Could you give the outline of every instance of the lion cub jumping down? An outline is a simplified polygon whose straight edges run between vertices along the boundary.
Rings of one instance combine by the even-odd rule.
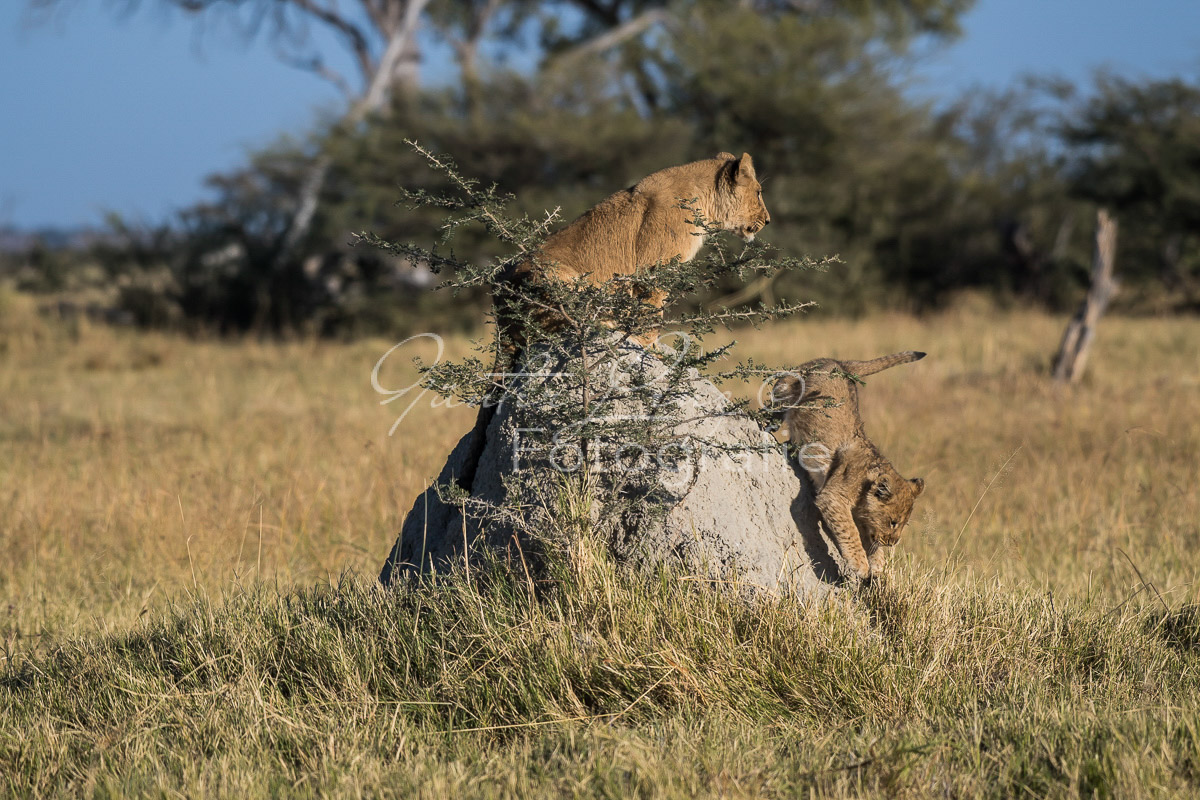
[[[916,498],[924,491],[922,478],[904,479],[868,438],[860,416],[856,379],[923,358],[926,353],[907,351],[867,361],[840,361],[825,359],[811,360],[774,384],[772,396],[776,409],[783,412],[791,443],[799,452],[800,462],[813,480],[816,506],[843,556],[861,579],[868,579],[879,567],[880,547],[896,544],[910,516]],[[863,545],[864,538],[871,549],[869,554]]]

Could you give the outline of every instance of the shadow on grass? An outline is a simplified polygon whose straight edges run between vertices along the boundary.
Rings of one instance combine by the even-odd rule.
[[[1147,633],[1159,636],[1169,647],[1183,653],[1200,654],[1200,604],[1189,604],[1169,613],[1161,618],[1152,619],[1147,622]]]

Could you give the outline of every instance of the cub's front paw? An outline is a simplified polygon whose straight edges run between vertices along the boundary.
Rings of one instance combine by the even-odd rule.
[[[850,563],[851,570],[855,577],[864,585],[869,583],[873,577],[873,573],[870,562],[863,558],[862,564]]]

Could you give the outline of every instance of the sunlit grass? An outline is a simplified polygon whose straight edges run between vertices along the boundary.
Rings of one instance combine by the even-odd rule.
[[[0,783],[9,793],[245,795],[288,792],[505,796],[762,796],[888,794],[903,796],[1189,796],[1200,781],[1200,641],[1195,548],[1199,542],[1200,320],[1105,318],[1086,381],[1078,387],[1055,387],[1045,373],[1065,320],[968,304],[934,316],[804,321],[736,334],[738,355],[795,365],[817,356],[871,357],[902,349],[924,349],[930,357],[871,378],[861,394],[867,430],[905,475],[922,475],[928,484],[882,589],[821,607],[744,606],[669,577],[647,583],[597,562],[532,593],[522,579],[498,580],[483,594],[461,576],[422,592],[385,594],[371,585],[407,509],[474,418],[471,409],[437,407],[414,391],[384,406],[371,384],[372,368],[395,342],[226,342],[48,324],[12,297],[0,299],[0,587]],[[414,382],[411,354],[432,358],[435,348],[426,340],[391,354],[378,373],[385,389]],[[452,336],[447,351],[464,354],[470,343]]]

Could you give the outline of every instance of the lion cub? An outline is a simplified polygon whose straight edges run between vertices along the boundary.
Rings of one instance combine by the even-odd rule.
[[[696,224],[696,212],[713,228],[729,232],[749,242],[771,222],[751,155],[720,152],[713,158],[662,169],[613,194],[546,239],[539,250],[518,261],[498,277],[502,291],[495,293],[496,345],[491,375],[493,396],[502,396],[508,375],[514,370],[527,339],[522,318],[533,290],[523,288],[537,274],[568,282],[582,278],[597,285],[618,276],[630,276],[676,259],[687,263],[698,254],[710,230]],[[494,404],[486,403],[480,408],[472,434],[473,442],[465,463],[474,465],[484,447],[486,430],[495,412]],[[663,291],[647,291],[647,302],[661,310],[667,299]],[[474,478],[474,466],[470,466],[457,482],[469,492]],[[545,329],[556,325],[552,308],[540,319]],[[653,344],[658,332],[650,331],[636,339],[643,345]],[[681,203],[694,199],[695,205],[688,210]]]
[[[907,351],[867,361],[812,360],[775,383],[771,395],[776,409],[783,412],[792,446],[799,451],[799,460],[812,479],[816,493],[815,504],[843,555],[861,579],[868,579],[881,565],[881,547],[896,544],[909,518],[916,498],[924,491],[923,479],[905,480],[867,437],[859,414],[857,378],[923,358],[926,353]],[[863,538],[871,548],[870,554],[864,549]]]
[[[493,373],[508,372],[525,342],[520,315],[510,306],[524,304],[512,291],[540,272],[564,282],[582,278],[596,285],[618,276],[629,276],[673,260],[691,261],[703,246],[708,231],[695,223],[696,212],[712,227],[733,233],[749,243],[771,222],[751,156],[720,152],[713,158],[662,169],[601,201],[565,227],[547,238],[538,251],[516,264],[499,278],[509,291],[496,294],[497,358]],[[667,299],[662,291],[648,291],[646,299],[661,310]],[[652,344],[658,333],[637,337],[642,344]],[[695,207],[688,209],[681,203],[694,199]]]

